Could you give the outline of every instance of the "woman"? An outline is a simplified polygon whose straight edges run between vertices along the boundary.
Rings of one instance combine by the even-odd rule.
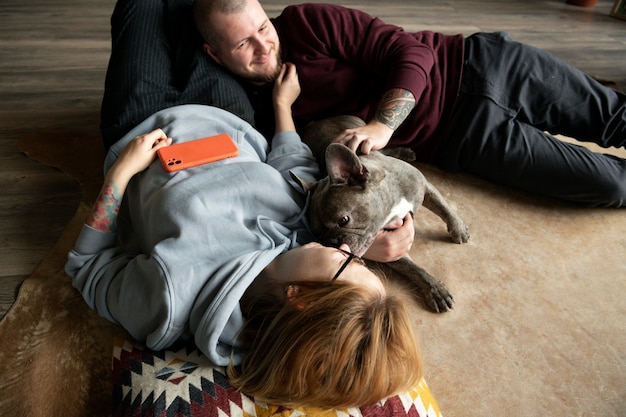
[[[155,350],[166,348],[179,339],[192,338],[200,350],[216,365],[229,365],[234,384],[255,398],[286,404],[304,404],[333,407],[372,403],[414,385],[422,375],[419,354],[411,321],[401,298],[388,293],[380,278],[350,256],[348,247],[330,248],[312,242],[304,218],[306,198],[290,177],[289,171],[312,181],[318,173],[313,156],[295,132],[290,109],[300,90],[294,67],[285,65],[273,92],[277,131],[270,148],[264,137],[239,117],[218,108],[200,105],[179,105],[154,113],[111,146],[105,162],[105,181],[101,192],[69,258],[65,269],[88,304],[104,317],[124,327],[135,338]],[[175,143],[223,133],[230,134],[240,150],[236,157],[170,174],[155,159],[157,150]]]

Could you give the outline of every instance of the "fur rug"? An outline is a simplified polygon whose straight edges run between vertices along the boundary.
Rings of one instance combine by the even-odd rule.
[[[420,166],[426,176],[454,205],[471,230],[471,242],[463,246],[448,242],[444,224],[424,208],[416,213],[416,240],[411,254],[418,263],[447,284],[456,298],[455,310],[440,316],[418,309],[415,318],[422,340],[426,377],[444,415],[461,417],[482,416],[591,416],[616,417],[626,415],[626,210],[586,209],[509,190],[468,176],[447,174],[428,166]],[[24,138],[19,148],[32,158],[57,167],[78,180],[86,193],[69,225],[53,249],[22,286],[16,303],[0,324],[0,416],[107,416],[111,409],[111,353],[114,336],[125,332],[94,314],[74,289],[62,267],[100,186],[102,157],[99,138],[55,132]],[[615,153],[626,156],[622,149]]]
[[[54,247],[22,285],[16,302],[0,324],[0,416],[64,417],[109,416],[111,412],[112,381],[110,374],[112,346],[114,335],[125,335],[123,331],[100,317],[87,307],[79,293],[73,289],[69,278],[63,271],[68,252],[72,247],[83,223],[101,187],[103,153],[100,139],[67,132],[47,132],[23,138],[18,145],[28,156],[43,163],[60,169],[80,182],[85,195],[74,216]]]

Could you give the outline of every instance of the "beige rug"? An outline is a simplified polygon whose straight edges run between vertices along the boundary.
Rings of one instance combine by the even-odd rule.
[[[472,231],[471,243],[463,245],[448,243],[443,223],[425,210],[417,211],[416,223],[418,230],[412,256],[427,270],[448,284],[456,299],[455,311],[438,316],[419,309],[416,319],[423,343],[426,378],[444,415],[451,417],[492,416],[583,416],[622,417],[626,415],[626,210],[582,209],[562,203],[504,189],[467,176],[447,174],[422,165],[425,174],[455,206]],[[19,145],[30,157],[63,170],[81,183],[86,195],[58,243],[21,287],[17,302],[0,324],[0,416],[105,416],[109,414],[111,386],[109,377],[113,336],[125,334],[89,310],[63,272],[64,261],[100,187],[102,154],[98,138],[55,132],[25,138]]]

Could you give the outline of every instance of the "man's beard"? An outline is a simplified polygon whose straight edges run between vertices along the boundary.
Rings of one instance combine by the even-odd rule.
[[[248,79],[254,83],[274,83],[278,77],[280,73],[282,66],[282,62],[280,50],[279,49],[276,55],[277,59],[277,63],[276,67],[272,73],[266,74],[260,74]]]

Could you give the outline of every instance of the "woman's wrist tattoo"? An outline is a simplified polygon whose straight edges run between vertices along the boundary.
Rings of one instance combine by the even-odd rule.
[[[117,232],[117,220],[121,199],[118,188],[113,181],[110,181],[104,185],[98,198],[87,221],[87,225],[97,230],[105,232]]]

